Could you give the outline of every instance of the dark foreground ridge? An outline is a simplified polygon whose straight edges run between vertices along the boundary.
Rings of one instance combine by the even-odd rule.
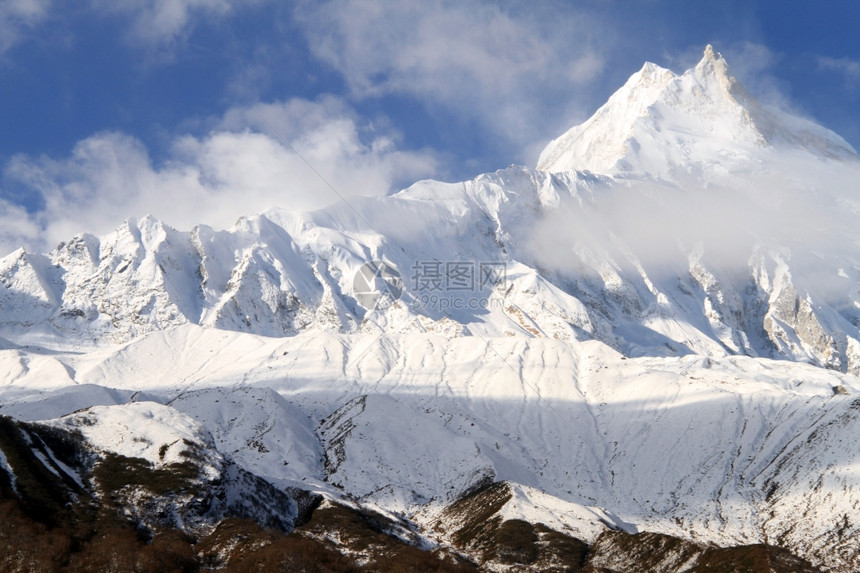
[[[457,501],[442,513],[434,529],[451,540],[451,547],[427,547],[405,534],[403,526],[381,515],[327,501],[306,491],[282,491],[234,466],[227,465],[217,479],[204,479],[192,454],[183,462],[157,468],[145,460],[92,451],[78,433],[0,416],[0,447],[7,463],[0,476],[0,570],[11,573],[28,571],[99,572],[291,571],[296,572],[397,571],[401,572],[506,570],[604,573],[677,571],[682,564],[685,571],[805,573],[819,571],[784,549],[763,545],[723,548],[709,547],[665,535],[608,531],[592,545],[541,525],[519,520],[504,520],[497,514],[512,496],[509,484],[496,482]]]

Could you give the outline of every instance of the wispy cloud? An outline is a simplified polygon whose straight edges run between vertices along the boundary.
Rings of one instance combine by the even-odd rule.
[[[146,0],[134,2],[117,2],[113,0],[90,0],[90,7],[99,14],[115,14],[128,19],[130,23],[127,38],[131,42],[156,51],[170,50],[180,41],[189,35],[200,18],[222,18],[230,15],[237,9],[248,5],[259,4],[266,0]]]
[[[819,67],[825,70],[834,71],[842,74],[847,82],[852,84],[860,82],[860,60],[856,60],[845,58],[819,57],[818,61]]]
[[[589,15],[570,9],[551,11],[532,6],[517,10],[515,5],[476,0],[391,3],[381,0],[351,0],[344,2],[303,3],[296,16],[305,23],[305,29],[313,54],[342,73],[354,98],[370,98],[390,94],[407,95],[424,103],[430,109],[441,107],[471,121],[477,121],[492,134],[521,142],[528,137],[545,136],[543,120],[549,113],[551,99],[570,101],[604,70],[605,60],[599,45],[608,43],[593,41],[594,34],[606,34],[606,26],[599,26]]]
[[[47,18],[50,6],[50,0],[0,0],[0,57],[23,39],[28,31]]]
[[[435,174],[437,163],[431,152],[407,152],[396,149],[397,133],[374,131],[371,126],[362,126],[347,105],[333,97],[317,101],[298,100],[232,109],[203,136],[185,135],[174,140],[167,160],[156,166],[142,143],[129,135],[115,132],[99,133],[79,142],[68,157],[57,159],[47,157],[15,156],[6,166],[3,177],[36,192],[43,198],[44,208],[30,214],[7,202],[0,205],[0,245],[4,254],[21,245],[38,250],[46,250],[80,232],[105,233],[127,217],[149,213],[177,227],[187,229],[201,222],[226,228],[241,215],[256,213],[276,205],[295,210],[314,209],[340,200],[339,196],[349,197],[387,193],[403,178],[410,180]]]

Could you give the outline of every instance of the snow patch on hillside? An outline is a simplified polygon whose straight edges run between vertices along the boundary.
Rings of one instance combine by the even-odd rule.
[[[191,459],[196,460],[207,477],[212,480],[219,475],[223,459],[215,452],[211,436],[192,418],[167,406],[153,402],[137,402],[111,406],[97,406],[54,420],[47,420],[42,423],[71,431],[79,431],[89,444],[100,450],[111,452],[130,458],[142,458],[157,467],[185,462]]]

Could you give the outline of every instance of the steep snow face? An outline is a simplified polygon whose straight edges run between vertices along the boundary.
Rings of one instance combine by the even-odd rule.
[[[601,173],[609,170],[628,152],[627,141],[631,138],[634,124],[645,115],[666,88],[676,77],[672,72],[649,62],[638,72],[629,78],[627,82],[586,122],[573,128],[549,144],[539,156],[538,169],[555,172],[564,171],[585,170]]]
[[[711,176],[726,172],[728,163],[746,167],[774,148],[797,147],[824,158],[846,159],[857,157],[853,148],[839,136],[811,122],[761,105],[732,75],[725,60],[709,45],[698,65],[679,76],[648,62],[586,122],[573,128],[549,144],[539,157],[538,169],[554,172],[577,170],[586,170],[602,173],[637,172],[670,179],[684,173],[697,172]]]
[[[0,304],[3,310],[3,322],[8,325],[15,325],[26,328],[50,318],[54,315],[62,297],[63,287],[60,269],[54,268],[46,256],[26,253],[22,248],[0,259]]]
[[[210,433],[218,450],[229,456],[245,469],[274,483],[285,486],[313,487],[323,481],[323,452],[308,416],[271,389],[245,386],[225,388],[221,387],[185,391],[169,402],[172,408],[193,418]]]
[[[400,513],[427,503],[450,503],[477,487],[491,483],[496,475],[490,461],[475,442],[453,432],[434,416],[419,412],[389,395],[377,396],[362,395],[350,401],[322,421],[319,431],[326,454],[326,480],[359,500],[377,504]]]

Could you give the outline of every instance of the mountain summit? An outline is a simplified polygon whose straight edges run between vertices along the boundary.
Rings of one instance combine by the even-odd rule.
[[[708,44],[700,63],[680,75],[648,62],[636,73],[587,121],[571,129],[550,143],[539,156],[538,169],[552,172],[586,170],[598,173],[643,172],[658,177],[670,177],[676,173],[712,173],[715,166],[743,162],[759,157],[774,148],[796,148],[827,159],[844,159],[857,156],[855,150],[840,136],[810,121],[761,104],[732,74],[725,59]]]

